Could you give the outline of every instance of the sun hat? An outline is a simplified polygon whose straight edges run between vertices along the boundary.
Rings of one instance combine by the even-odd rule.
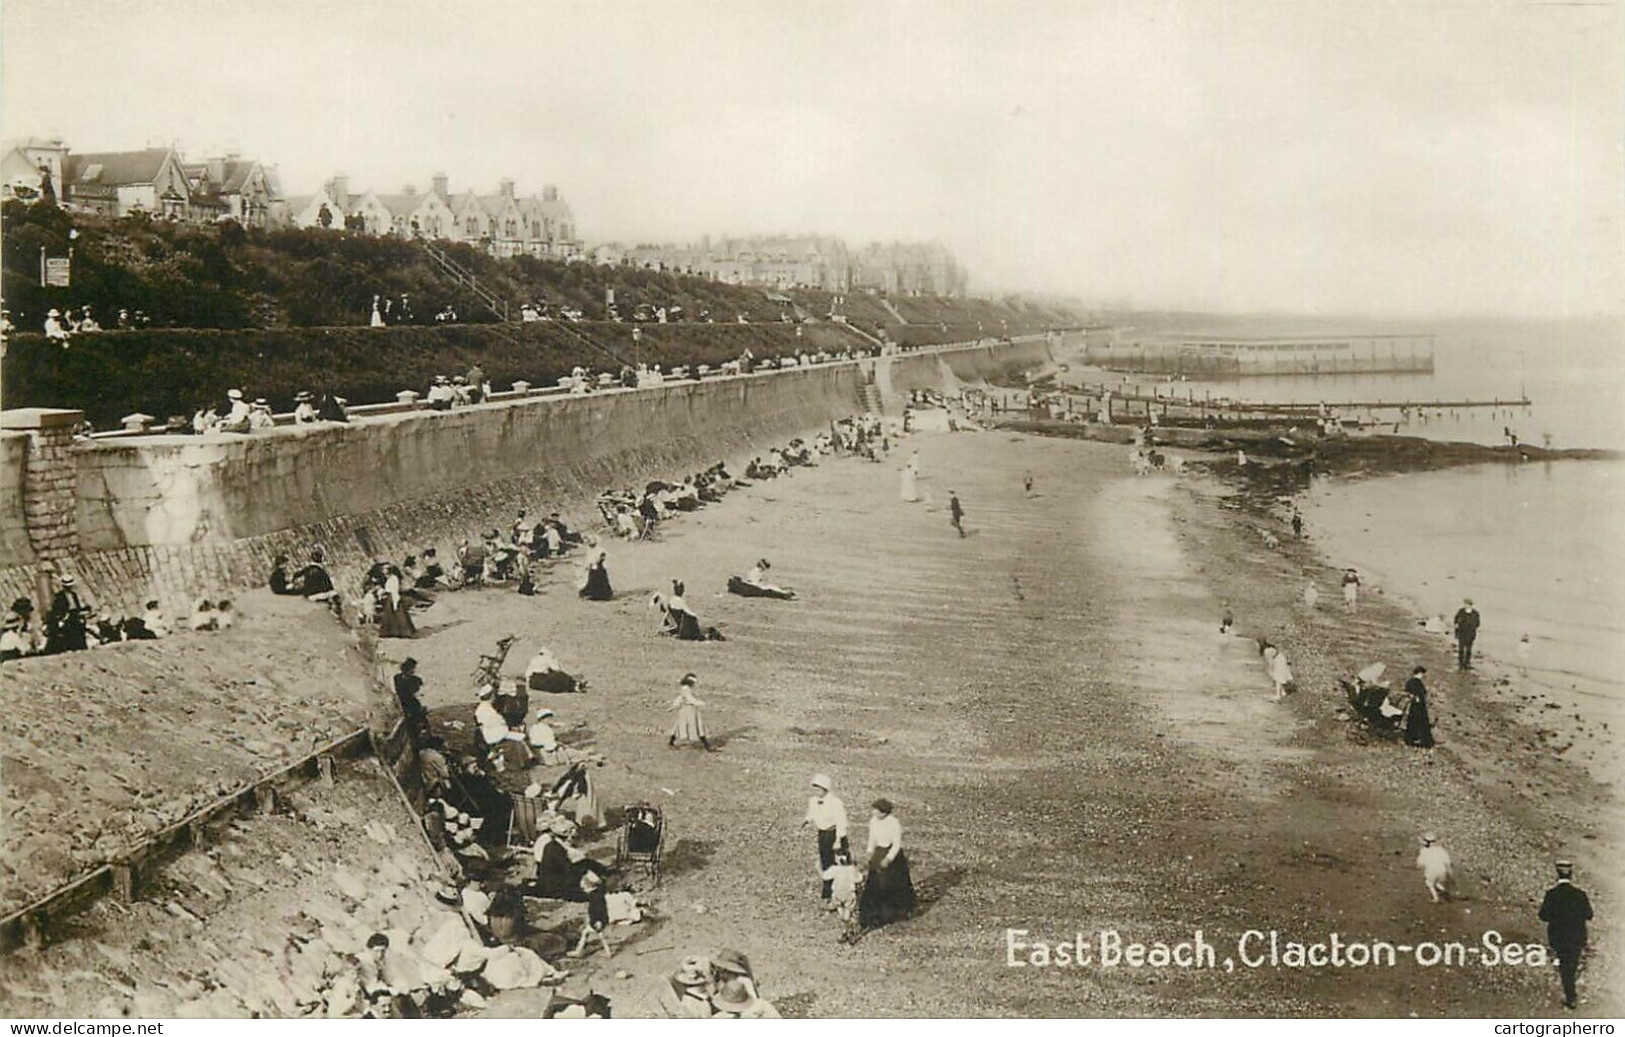
[[[749,977],[753,975],[748,958],[741,952],[731,949],[722,949],[714,956],[712,960],[717,971]]]
[[[1434,844],[1438,841],[1435,834],[1430,831],[1423,833],[1420,837],[1420,842],[1425,846]]]
[[[684,959],[672,977],[681,986],[699,986],[707,984],[711,977],[711,964],[709,960],[700,956],[691,956]]]
[[[233,388],[228,390],[227,394],[228,398],[235,400],[241,400],[243,397],[243,393],[241,389],[237,388]]]
[[[821,789],[826,792],[830,791],[831,787],[831,780],[826,774],[818,773],[811,778],[810,786]]]

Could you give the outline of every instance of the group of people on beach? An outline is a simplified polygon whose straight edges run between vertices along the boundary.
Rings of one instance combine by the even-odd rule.
[[[0,664],[27,657],[81,651],[126,641],[157,640],[181,629],[196,632],[225,630],[237,625],[238,615],[231,599],[201,596],[193,602],[191,613],[171,624],[157,599],[146,599],[142,612],[120,616],[87,602],[73,573],[57,573],[53,568],[45,575],[55,583],[50,605],[43,617],[38,617],[33,599],[26,595],[14,599],[6,611],[0,634]]]
[[[613,956],[608,927],[649,907],[622,887],[626,875],[576,844],[605,824],[592,774],[604,757],[580,747],[558,718],[559,705],[535,709],[534,697],[577,694],[588,689],[586,678],[567,672],[548,648],[540,646],[517,681],[500,677],[512,640],[504,638],[476,669],[473,717],[462,735],[422,704],[423,683],[413,659],[405,660],[393,681],[406,729],[418,752],[426,830],[458,868],[459,882],[443,900],[479,915],[480,932],[490,941],[530,948],[540,956],[583,955],[593,948]],[[829,777],[818,775],[806,819],[818,827],[817,868],[824,899],[843,922],[843,939],[908,916],[914,910],[914,891],[894,806],[883,797],[873,803],[864,861],[853,862],[843,805],[829,793]],[[657,1012],[681,1017],[772,1017],[777,1012],[758,992],[746,958],[736,951],[690,957],[659,985],[665,992],[652,1000]],[[846,450],[859,455],[873,425],[865,418],[836,424],[811,442],[797,441],[754,463],[755,479],[780,477],[820,455]],[[427,606],[411,594],[451,589],[442,572],[421,581],[381,558],[362,580],[384,601],[379,634],[387,636],[398,620],[394,612]],[[498,906],[514,893],[586,906],[571,947],[526,922],[501,921]],[[675,715],[666,743],[674,748],[693,743],[708,751],[718,747],[705,725],[700,673],[684,672],[669,707]],[[660,632],[682,641],[723,640],[720,630],[703,625],[685,601],[685,586],[679,578],[650,603],[661,612]],[[522,512],[509,536],[477,558],[482,569],[463,573],[460,586],[492,585],[507,571],[492,555],[524,550],[530,528]],[[730,577],[727,590],[738,596],[795,599],[795,591],[770,581],[771,561],[761,557],[744,572]],[[588,536],[587,564],[576,587],[583,601],[614,600],[605,551]],[[742,485],[720,463],[704,474],[709,504]],[[333,585],[325,569],[288,573],[284,563],[280,582],[291,590]],[[560,982],[566,973],[549,965],[546,982]],[[619,510],[604,510],[606,528],[613,531]],[[667,518],[687,509],[665,500]],[[510,850],[518,831],[535,833],[518,838],[525,851]],[[683,484],[697,488],[702,479],[690,476]]]
[[[1412,748],[1427,750],[1436,747],[1425,664],[1413,664],[1397,702],[1383,676],[1387,665],[1378,662],[1341,681],[1351,714],[1373,730],[1391,733]],[[1578,1005],[1577,978],[1588,940],[1587,925],[1594,916],[1588,896],[1573,883],[1574,862],[1563,858],[1556,862],[1557,882],[1545,892],[1537,917],[1547,926],[1547,943],[1556,961],[1565,1007],[1572,1009]],[[1421,623],[1426,632],[1452,635],[1458,670],[1472,670],[1477,635],[1483,620],[1472,598],[1465,598],[1448,625],[1442,616],[1432,616]],[[1423,832],[1416,862],[1426,889],[1434,903],[1449,899],[1455,894],[1451,857],[1433,831]],[[1260,653],[1280,700],[1296,688],[1284,651],[1264,639],[1259,640]],[[1345,611],[1351,614],[1358,610],[1362,580],[1356,567],[1346,567],[1338,577]],[[1303,602],[1311,612],[1318,607],[1318,590],[1312,580],[1304,587]],[[1303,517],[1295,506],[1289,520],[1295,539],[1303,537]],[[1220,625],[1221,633],[1229,633],[1234,625],[1234,613],[1226,600]],[[1527,653],[1527,634],[1519,643],[1520,655]]]

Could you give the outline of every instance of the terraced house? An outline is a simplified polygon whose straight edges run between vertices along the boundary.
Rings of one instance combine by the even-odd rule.
[[[455,195],[450,192],[448,176],[436,173],[431,179],[430,191],[422,192],[410,185],[397,194],[382,194],[372,191],[351,194],[346,175],[336,174],[316,194],[288,199],[287,221],[298,227],[330,226],[339,230],[348,225],[367,234],[434,239],[467,243],[505,257],[523,255],[558,258],[576,258],[583,254],[572,211],[553,185],[545,186],[541,195],[518,197],[513,179],[502,179],[495,194],[479,194],[471,188]],[[323,209],[329,214],[329,222],[322,222]]]

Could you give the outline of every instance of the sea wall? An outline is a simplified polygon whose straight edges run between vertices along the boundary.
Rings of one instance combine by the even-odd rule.
[[[0,558],[30,562],[34,560],[34,552],[27,533],[25,482],[29,438],[26,433],[0,429],[0,488]]]
[[[277,552],[300,558],[314,545],[323,546],[339,581],[353,584],[374,557],[398,557],[431,545],[448,553],[463,536],[509,523],[518,509],[562,512],[576,525],[597,525],[592,500],[602,489],[688,474],[721,459],[737,462],[862,409],[862,388],[885,371],[895,391],[942,386],[946,369],[968,382],[1048,361],[1048,344],[1038,339],[570,397],[522,398],[453,411],[380,414],[344,426],[282,427],[248,436],[149,436],[79,442],[70,455],[77,497],[77,542],[70,552],[13,551],[9,532],[0,564],[0,596],[35,595],[42,560],[75,572],[94,602],[113,611],[136,609],[146,597],[158,597],[173,614],[186,611],[197,595],[259,584]],[[25,497],[8,462],[0,502]]]

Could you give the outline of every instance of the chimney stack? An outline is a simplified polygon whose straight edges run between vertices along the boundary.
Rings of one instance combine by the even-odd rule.
[[[332,179],[331,184],[331,191],[334,201],[342,207],[348,207],[349,201],[348,176],[344,173],[336,173]]]
[[[555,185],[549,184],[544,186],[543,193],[543,200],[550,202],[558,201],[558,190]]]
[[[448,188],[449,182],[447,175],[443,173],[435,173],[432,178],[432,191],[444,199],[449,197],[449,192]]]
[[[502,196],[510,199],[514,197],[515,183],[512,178],[503,178],[499,184],[499,192]]]

